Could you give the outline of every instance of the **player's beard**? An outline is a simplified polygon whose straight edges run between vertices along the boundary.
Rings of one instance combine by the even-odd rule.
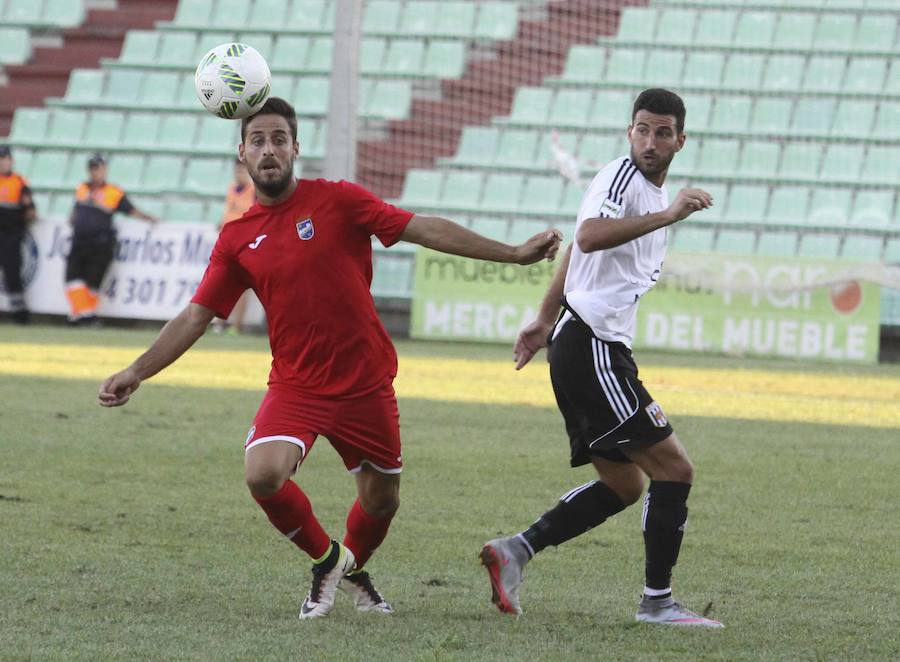
[[[276,180],[263,180],[258,173],[248,168],[248,172],[256,188],[263,193],[271,198],[276,198],[282,194],[289,186],[293,178],[293,173],[291,167],[284,168],[284,173],[280,179]]]
[[[650,165],[640,159],[632,147],[631,154],[631,160],[642,174],[646,177],[653,177],[667,170],[675,154],[674,152],[666,159],[662,159],[657,152],[656,157]]]

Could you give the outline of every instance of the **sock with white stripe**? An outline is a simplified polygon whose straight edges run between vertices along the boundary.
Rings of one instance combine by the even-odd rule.
[[[298,547],[314,559],[319,559],[330,550],[332,541],[321,526],[313,512],[309,499],[296,483],[288,479],[277,492],[268,496],[254,496],[254,498],[266,514],[273,526]]]
[[[555,507],[545,513],[526,530],[521,535],[528,545],[532,556],[549,545],[559,545],[597,526],[613,515],[624,509],[625,505],[616,493],[605,484],[599,481],[592,481],[566,493]]]
[[[646,587],[658,591],[670,588],[671,572],[677,561],[687,520],[688,510],[686,504],[691,484],[671,481],[651,481],[644,503],[643,531],[646,559]]]

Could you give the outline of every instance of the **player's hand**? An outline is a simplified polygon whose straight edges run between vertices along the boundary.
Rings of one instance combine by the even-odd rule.
[[[542,259],[553,260],[558,250],[562,240],[562,235],[559,230],[553,229],[536,234],[524,243],[516,247],[515,252],[515,263],[522,265],[532,264]]]
[[[516,362],[515,370],[519,370],[526,365],[539,350],[547,345],[547,339],[553,325],[536,320],[521,330],[514,345],[514,359]]]
[[[98,396],[100,405],[106,407],[114,407],[123,405],[128,402],[130,395],[136,391],[140,384],[140,380],[136,374],[129,368],[113,375],[104,381],[99,390]]]
[[[698,188],[684,188],[679,191],[676,197],[667,210],[674,221],[679,221],[687,217],[691,214],[697,211],[709,208],[714,204],[711,195],[707,192]]]

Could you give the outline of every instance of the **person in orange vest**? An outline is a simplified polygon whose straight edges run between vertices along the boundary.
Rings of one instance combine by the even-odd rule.
[[[4,288],[7,296],[12,320],[21,324],[29,323],[29,315],[24,296],[24,285],[22,277],[22,259],[21,248],[27,226],[36,219],[36,211],[27,181],[20,175],[12,171],[12,155],[8,146],[0,146],[0,271],[2,271]]]
[[[219,227],[220,232],[225,225],[242,217],[247,210],[256,202],[255,189],[246,167],[240,159],[236,159],[234,166],[234,178],[227,190],[223,214]],[[224,331],[230,327],[233,331],[241,334],[249,296],[246,291],[237,302],[228,320],[216,320],[214,330],[218,332]]]
[[[121,188],[107,182],[107,162],[101,154],[95,154],[88,161],[89,180],[78,186],[75,193],[75,203],[70,218],[70,223],[73,229],[71,249],[67,260],[65,278],[66,295],[70,306],[69,323],[90,325],[96,323],[100,287],[106,272],[113,259],[116,245],[116,233],[112,220],[115,213],[120,212],[148,222],[157,222],[155,218],[137,209],[131,202]]]

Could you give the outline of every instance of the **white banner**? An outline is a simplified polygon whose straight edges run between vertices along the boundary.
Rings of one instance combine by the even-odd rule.
[[[217,238],[217,230],[207,224],[187,223],[148,223],[119,217],[116,221],[118,240],[115,256],[102,285],[99,312],[100,317],[152,320],[168,320],[178,314],[191,299],[207,266],[212,248]],[[33,312],[65,315],[70,312],[64,291],[65,264],[71,243],[71,228],[65,220],[41,219],[30,227],[23,248],[27,307]],[[247,310],[246,323],[255,324],[261,320],[261,308],[253,296]],[[8,311],[8,301],[5,295],[0,298],[0,309]]]

